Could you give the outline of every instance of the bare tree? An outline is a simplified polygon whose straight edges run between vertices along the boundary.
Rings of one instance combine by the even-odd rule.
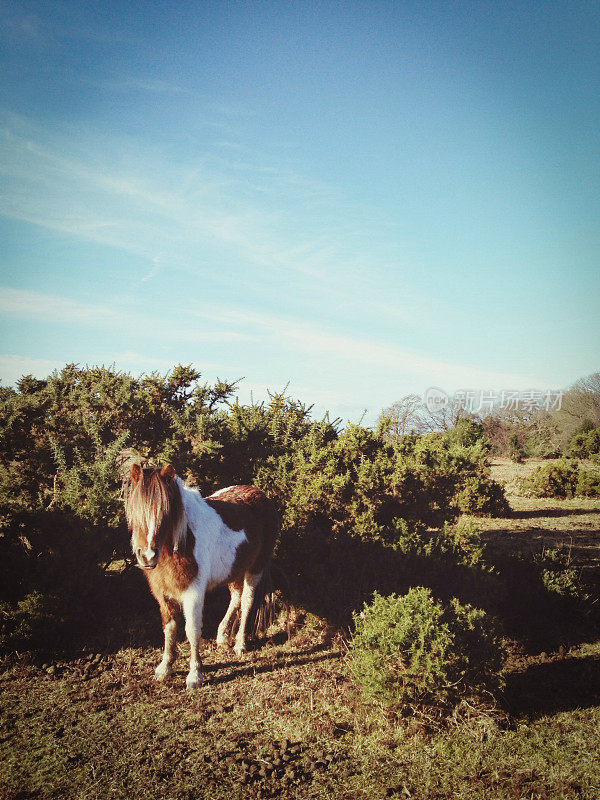
[[[589,423],[594,427],[600,426],[600,372],[596,372],[575,382],[566,392],[562,400],[562,406],[554,415],[557,431],[556,442],[558,450],[565,451],[575,432],[585,423]]]
[[[434,410],[430,410],[423,402],[421,410],[421,432],[426,433],[452,430],[461,418],[466,417],[479,422],[479,417],[467,411],[462,403],[453,398],[449,398],[448,403],[441,408]]]
[[[423,433],[422,413],[424,406],[422,397],[416,394],[409,394],[382,411],[377,422],[379,426],[384,426],[384,436],[388,439],[393,439],[412,432]]]
[[[477,418],[472,414],[468,414],[460,403],[451,398],[445,406],[437,410],[429,410],[422,397],[416,394],[409,394],[382,411],[378,421],[379,426],[384,425],[384,437],[391,439],[411,433],[424,434],[433,432],[446,431],[453,429],[460,418],[467,416],[473,419]]]
[[[567,391],[563,399],[561,411],[567,416],[573,419],[577,427],[588,419],[595,427],[600,425],[600,371],[589,376],[580,379]]]

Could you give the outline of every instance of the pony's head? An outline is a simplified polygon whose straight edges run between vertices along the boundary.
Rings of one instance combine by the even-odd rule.
[[[145,569],[152,569],[157,565],[163,546],[172,553],[185,543],[187,528],[181,496],[173,467],[169,465],[162,469],[154,468],[141,468],[138,464],[133,464],[125,492],[125,508],[127,521],[132,533],[132,549],[139,566]]]

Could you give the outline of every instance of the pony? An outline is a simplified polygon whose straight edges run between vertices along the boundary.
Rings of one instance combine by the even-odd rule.
[[[229,630],[235,616],[239,610],[239,626],[235,639],[234,652],[239,656],[246,651],[246,629],[252,606],[267,603],[266,588],[270,562],[279,526],[278,515],[272,503],[260,489],[247,485],[229,486],[204,498],[197,489],[187,487],[170,464],[161,469],[134,464],[125,483],[124,502],[134,555],[160,608],[164,632],[164,650],[162,659],[155,671],[155,679],[161,681],[170,677],[177,654],[177,642],[183,625],[192,650],[186,683],[187,689],[195,689],[202,684],[201,639],[204,602],[206,593],[227,583],[230,591],[230,603],[217,631],[217,645],[225,645],[229,640]]]

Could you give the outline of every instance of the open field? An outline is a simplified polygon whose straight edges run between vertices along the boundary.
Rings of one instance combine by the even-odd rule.
[[[182,646],[173,681],[165,685],[152,681],[153,669],[159,659],[160,627],[158,612],[150,601],[140,609],[130,609],[122,621],[125,635],[95,639],[85,650],[45,663],[26,656],[5,659],[0,674],[0,796],[5,800],[37,798],[245,798],[407,798],[546,799],[600,797],[597,732],[600,725],[600,641],[592,626],[572,642],[548,650],[524,649],[516,641],[510,642],[506,689],[495,710],[465,706],[441,728],[418,718],[396,720],[376,705],[363,701],[345,670],[345,638],[317,617],[299,615],[288,639],[283,625],[256,649],[239,659],[207,642],[205,656],[205,685],[194,694],[184,691],[187,645]],[[587,500],[550,501],[521,498],[508,486],[512,515],[503,519],[476,519],[492,547],[505,550],[566,547],[576,569],[594,577],[600,566],[600,502]],[[531,467],[497,460],[493,467],[497,477],[506,480]],[[208,636],[214,628],[222,598],[215,597],[208,611]]]
[[[542,548],[567,548],[574,564],[587,572],[594,573],[600,566],[600,501],[596,498],[579,497],[570,499],[530,498],[519,495],[515,485],[515,477],[526,477],[538,466],[549,462],[530,458],[524,464],[514,464],[508,459],[495,458],[492,462],[492,478],[505,484],[505,490],[513,513],[507,518],[477,519],[478,527],[494,541],[508,549],[521,548],[529,551]]]

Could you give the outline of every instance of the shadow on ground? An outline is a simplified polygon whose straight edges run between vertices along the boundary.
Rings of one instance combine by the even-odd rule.
[[[565,509],[567,508],[540,508],[528,510],[513,510],[509,516],[514,519],[526,519],[551,517],[568,517],[582,515],[591,515],[599,513],[597,509],[589,508]]]
[[[455,598],[482,608],[499,619],[507,636],[520,642],[528,653],[552,652],[591,640],[591,631],[597,627],[589,608],[577,600],[548,590],[541,573],[546,565],[507,552],[494,554],[491,562],[493,569],[460,565],[451,559],[407,555],[375,542],[366,542],[349,538],[328,540],[316,537],[310,544],[311,558],[305,551],[288,553],[288,563],[279,564],[279,571],[294,578],[286,581],[286,599],[326,620],[335,629],[352,627],[352,613],[371,600],[375,590],[382,594],[404,593],[412,586],[429,586],[435,596],[445,599]],[[122,573],[107,575],[93,615],[96,627],[81,632],[88,646],[108,653],[126,647],[161,647],[163,639],[158,605],[150,593],[143,575],[139,570],[129,569]],[[224,588],[208,595],[205,607],[203,636],[212,639],[228,604],[228,591]]]
[[[299,666],[338,659],[342,657],[340,652],[330,651],[315,654],[315,648],[310,648],[306,650],[286,653],[285,658],[280,660],[272,659],[259,663],[244,664],[239,662],[229,662],[204,665],[203,669],[207,676],[206,684],[211,685],[219,685],[227,683],[241,677],[274,672],[294,666]],[[211,673],[222,669],[229,669],[225,675],[211,675]]]
[[[504,708],[512,715],[534,718],[579,708],[589,708],[600,704],[600,658],[590,656],[581,658],[564,658],[531,665],[526,670],[509,674],[504,697]]]

